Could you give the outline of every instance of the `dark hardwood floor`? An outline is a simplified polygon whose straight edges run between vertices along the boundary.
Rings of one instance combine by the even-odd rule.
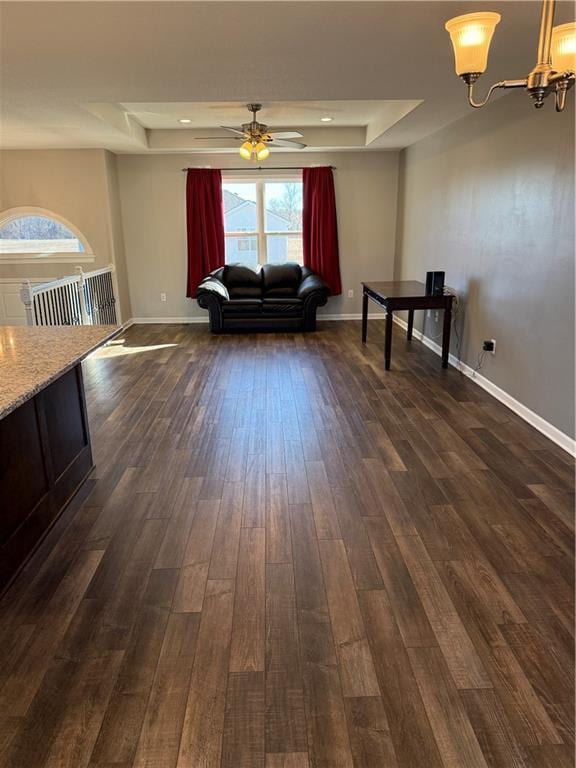
[[[566,768],[573,766],[574,724],[573,462],[570,457],[453,369],[441,371],[439,359],[415,340],[410,347],[396,329],[391,372],[383,371],[383,324],[373,321],[367,348],[360,345],[360,322],[324,323],[316,334],[213,336],[200,326],[138,326],[84,364],[96,470],[0,602],[0,765],[10,768],[312,768]]]

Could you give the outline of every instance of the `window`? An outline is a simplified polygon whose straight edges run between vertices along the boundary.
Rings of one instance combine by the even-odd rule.
[[[257,248],[257,238],[238,238],[237,247],[239,251],[252,251],[256,252]]]
[[[52,261],[63,261],[71,259],[78,261],[85,261],[94,259],[84,238],[69,224],[56,215],[42,209],[13,209],[0,216],[0,262],[6,263],[27,262],[39,260]]]
[[[255,181],[223,181],[223,196],[225,220],[226,263],[239,263],[256,269],[259,264],[292,262],[303,263],[302,237],[302,182],[300,178],[281,179],[259,179]]]

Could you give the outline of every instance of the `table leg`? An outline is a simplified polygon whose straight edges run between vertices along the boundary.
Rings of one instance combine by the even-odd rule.
[[[413,327],[414,317],[414,311],[415,310],[411,309],[409,311],[408,318],[407,339],[410,341],[412,338]]]
[[[392,335],[393,323],[393,312],[388,309],[386,316],[385,343],[385,369],[390,370],[391,354]]]
[[[442,367],[447,369],[448,365],[449,352],[450,344],[451,318],[451,308],[446,308],[444,311],[443,332],[442,347]]]
[[[362,312],[362,343],[366,343],[367,337],[367,331],[368,309],[368,296],[364,291],[363,295]]]

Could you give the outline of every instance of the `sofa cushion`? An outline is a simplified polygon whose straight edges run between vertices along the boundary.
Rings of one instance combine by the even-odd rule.
[[[222,280],[227,288],[231,299],[250,298],[260,299],[262,294],[262,277],[261,272],[256,272],[248,267],[239,264],[225,265]]]
[[[273,298],[265,298],[262,303],[262,311],[265,316],[302,317],[303,313],[303,301],[297,298],[290,298],[277,297]]]
[[[222,311],[224,316],[244,316],[248,317],[259,316],[262,314],[262,301],[258,299],[230,299],[230,300],[222,302]]]
[[[302,271],[300,265],[296,263],[286,263],[284,264],[267,264],[262,267],[263,292],[264,298],[283,297],[295,297],[302,278]]]

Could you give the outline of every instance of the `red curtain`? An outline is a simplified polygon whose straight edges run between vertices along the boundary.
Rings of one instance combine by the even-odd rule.
[[[322,277],[331,289],[332,296],[342,293],[340,273],[336,208],[333,173],[331,167],[316,167],[303,169],[303,250],[304,264]]]
[[[198,285],[204,277],[213,270],[224,266],[225,256],[224,222],[221,171],[214,169],[189,169],[187,173],[186,203],[187,209],[187,234],[188,256],[187,297],[195,298]]]

